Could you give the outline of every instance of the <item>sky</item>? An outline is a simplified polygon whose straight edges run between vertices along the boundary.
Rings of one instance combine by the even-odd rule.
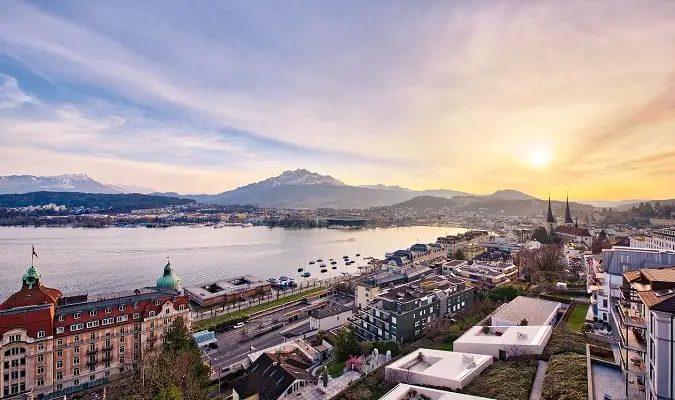
[[[415,189],[450,189],[486,194],[507,187],[542,197],[562,198],[567,191],[574,200],[608,200],[675,197],[675,2],[668,0],[625,0],[383,1],[322,0],[256,1],[18,1],[6,0],[0,14],[0,175],[85,173],[102,182],[124,184],[185,193],[217,193],[299,167],[331,175],[347,183],[400,185]]]

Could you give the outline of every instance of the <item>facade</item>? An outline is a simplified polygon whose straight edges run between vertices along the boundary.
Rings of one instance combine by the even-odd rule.
[[[355,291],[355,304],[358,309],[360,309],[368,303],[374,300],[379,296],[380,289],[378,285],[358,284]]]
[[[0,389],[0,399],[11,398],[20,394],[30,394],[36,398],[52,399],[105,383],[110,376],[125,370],[141,360],[146,353],[161,345],[163,337],[171,323],[180,316],[190,326],[190,312],[187,299],[174,289],[151,287],[96,296],[87,295],[64,297],[59,290],[46,287],[42,284],[39,272],[32,265],[23,277],[21,289],[0,305]]]
[[[464,249],[467,245],[488,239],[489,235],[488,231],[480,230],[471,230],[464,233],[446,236],[437,238],[436,243],[442,246],[449,258],[453,258],[457,250]]]
[[[461,390],[484,370],[493,363],[493,358],[485,355],[420,348],[393,362],[385,367],[385,379],[389,382],[431,386],[445,388],[453,390]]]
[[[473,303],[474,297],[473,288],[467,287],[462,279],[435,276],[431,276],[422,280],[395,287],[381,293],[377,299],[366,304],[350,320],[350,326],[357,337],[363,340],[392,340],[400,342],[406,342],[422,335],[427,326],[438,317],[452,315],[467,309]]]
[[[504,272],[489,267],[468,265],[469,266],[458,267],[455,269],[454,276],[467,280],[475,288],[480,291],[486,291],[507,283],[511,281]]]
[[[505,360],[509,357],[513,356],[532,355],[541,355],[546,347],[552,333],[552,328],[550,325],[542,326],[474,326],[454,342],[453,347],[453,351],[487,355],[501,360]]]
[[[494,326],[516,326],[520,325],[523,319],[527,320],[529,325],[534,325],[538,326],[545,325],[555,326],[557,319],[557,315],[562,303],[523,296],[519,296],[500,309],[491,317],[491,324]]]
[[[454,271],[458,268],[464,267],[469,265],[469,262],[464,260],[450,260],[441,264],[441,273],[444,275],[449,276],[447,275],[452,275]]]
[[[236,301],[236,300],[266,293],[271,292],[271,284],[265,281],[261,278],[249,275],[239,277],[225,280],[202,286],[188,287],[184,289],[185,295],[193,302],[202,307]]]
[[[641,248],[667,250],[675,251],[675,228],[670,228],[668,229],[663,229],[657,230],[641,235],[635,235],[630,237],[630,247]]]
[[[645,269],[624,273],[624,283],[621,300],[616,304],[616,312],[622,369],[626,375],[626,382],[636,382],[640,389],[644,389],[646,400],[671,399],[675,374],[673,363],[673,335],[675,312],[675,267],[659,269]]]
[[[315,309],[310,312],[310,329],[313,329],[327,331],[337,328],[348,322],[348,319],[352,317],[354,308],[345,306],[341,304],[332,302],[321,308]]]
[[[477,243],[470,243],[463,248],[464,258],[469,261],[473,260],[481,255],[486,252],[486,247],[481,245]]]

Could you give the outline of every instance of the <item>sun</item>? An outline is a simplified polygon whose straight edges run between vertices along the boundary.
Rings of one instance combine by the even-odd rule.
[[[529,164],[534,167],[539,168],[544,168],[548,166],[551,162],[552,158],[550,153],[541,149],[537,149],[532,151],[529,157]]]

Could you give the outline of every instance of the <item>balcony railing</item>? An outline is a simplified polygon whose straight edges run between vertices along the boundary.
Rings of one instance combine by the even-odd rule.
[[[91,359],[87,361],[86,364],[87,367],[96,365],[97,361],[96,359]]]
[[[647,322],[645,318],[639,313],[635,310],[622,304],[618,304],[618,309],[622,319],[625,325],[636,326],[642,328],[647,328]]]
[[[98,348],[88,348],[86,352],[87,355],[96,354],[98,352]]]

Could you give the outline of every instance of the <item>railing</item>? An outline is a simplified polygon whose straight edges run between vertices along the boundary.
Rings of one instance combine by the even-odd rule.
[[[647,325],[646,319],[640,314],[633,309],[625,306],[619,303],[618,307],[621,317],[626,325],[636,326],[638,327],[645,328]]]
[[[89,348],[88,347],[87,351],[84,353],[88,355],[96,354],[98,352],[98,348],[97,347],[93,349]]]

